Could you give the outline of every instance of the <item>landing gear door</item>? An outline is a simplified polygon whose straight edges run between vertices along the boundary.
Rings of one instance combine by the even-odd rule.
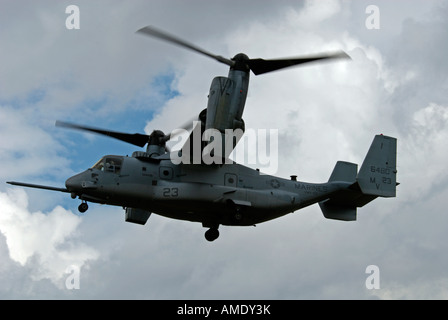
[[[224,185],[226,186],[233,187],[237,187],[237,175],[235,174],[230,173],[226,173],[224,179]]]

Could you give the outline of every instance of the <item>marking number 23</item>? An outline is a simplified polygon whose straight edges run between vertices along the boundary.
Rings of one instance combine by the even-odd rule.
[[[178,195],[178,188],[163,188],[163,197],[177,197]]]

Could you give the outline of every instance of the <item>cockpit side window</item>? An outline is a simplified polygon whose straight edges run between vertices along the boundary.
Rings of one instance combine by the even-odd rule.
[[[105,162],[105,170],[106,172],[110,172],[118,174],[120,173],[122,164],[122,159],[113,157],[106,157]]]
[[[119,157],[117,157],[107,156],[100,159],[92,168],[100,170],[105,172],[109,172],[117,174],[119,174],[121,170],[123,159]]]
[[[100,160],[95,163],[96,164],[92,166],[93,169],[97,169],[103,171],[104,171],[104,158],[101,158]]]

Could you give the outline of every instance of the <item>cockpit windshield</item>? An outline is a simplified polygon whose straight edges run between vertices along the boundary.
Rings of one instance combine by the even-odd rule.
[[[94,166],[92,166],[93,169],[97,169],[105,172],[109,172],[119,174],[121,170],[123,159],[122,157],[116,156],[106,156],[102,158],[97,162],[96,162]]]

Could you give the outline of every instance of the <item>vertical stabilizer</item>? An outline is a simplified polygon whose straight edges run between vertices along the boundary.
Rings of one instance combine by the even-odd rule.
[[[343,161],[338,161],[336,164],[328,181],[330,182],[337,181],[351,182],[355,182],[357,175],[357,164],[352,163]]]
[[[357,181],[363,194],[384,197],[396,197],[396,165],[397,139],[395,138],[382,135],[376,135],[373,141],[357,176]]]
[[[352,203],[351,198],[352,191],[341,191],[332,198],[319,202],[319,205],[325,218],[346,221],[352,221],[356,220],[357,212],[356,205]],[[356,181],[357,171],[357,164],[342,161],[338,161],[335,166],[329,179],[328,182],[342,182],[353,183]]]

